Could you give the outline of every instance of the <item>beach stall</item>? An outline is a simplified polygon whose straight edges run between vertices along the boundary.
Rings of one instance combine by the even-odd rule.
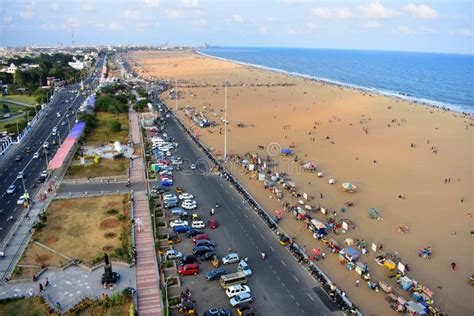
[[[308,229],[311,231],[315,232],[315,234],[322,236],[327,234],[326,231],[326,225],[320,221],[316,219],[311,219],[310,223],[308,225]]]
[[[344,257],[344,259],[350,262],[354,262],[358,260],[360,257],[360,253],[356,249],[351,247],[348,247],[341,250],[340,255]]]
[[[281,149],[280,153],[283,155],[288,156],[290,156],[294,154],[294,150],[293,150],[289,148],[285,148]]]
[[[323,243],[327,245],[330,252],[337,253],[341,250],[341,246],[339,243],[339,242],[332,238],[329,238],[326,236],[321,239],[321,240]]]
[[[353,193],[357,191],[358,189],[355,185],[349,182],[346,182],[341,185],[343,191],[350,193]]]
[[[419,315],[426,315],[426,306],[423,305],[423,304],[412,301],[409,301],[406,306],[406,310],[408,315],[414,315],[412,316]]]
[[[371,219],[379,219],[380,217],[379,211],[378,209],[374,207],[370,207],[369,209],[368,207],[368,217]]]
[[[303,166],[302,166],[304,171],[311,172],[315,172],[316,170],[316,165],[313,163],[310,162],[303,164]]]

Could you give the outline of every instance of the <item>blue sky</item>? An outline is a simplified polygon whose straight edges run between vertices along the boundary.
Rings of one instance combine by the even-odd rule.
[[[70,45],[72,27],[76,44],[141,44],[200,45],[205,43],[227,46],[266,46],[365,49],[442,52],[473,54],[474,31],[473,26],[473,1],[449,0],[402,1],[367,1],[349,0],[345,1],[291,0],[228,0],[181,0],[169,1],[161,0],[93,1],[89,0],[45,1],[0,0],[0,46],[49,45]]]

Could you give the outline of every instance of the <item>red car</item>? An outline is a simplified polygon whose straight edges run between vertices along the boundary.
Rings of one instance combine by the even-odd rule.
[[[179,275],[197,275],[199,272],[199,265],[197,264],[186,264],[186,265],[178,267],[178,271]]]
[[[200,234],[192,238],[192,240],[195,244],[196,242],[196,241],[205,239],[209,240],[210,239],[208,235],[209,234],[203,233],[205,234]]]
[[[209,223],[207,224],[210,229],[216,229],[218,225],[217,226],[217,221],[213,219],[211,219],[207,222]]]

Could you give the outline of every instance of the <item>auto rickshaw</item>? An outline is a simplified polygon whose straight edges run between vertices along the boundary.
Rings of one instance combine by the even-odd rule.
[[[179,237],[176,235],[170,235],[168,238],[168,244],[172,244],[179,243],[180,241]]]
[[[281,237],[280,238],[279,241],[280,245],[285,246],[289,244],[290,240],[290,239],[287,235],[283,234],[279,236]]]
[[[183,193],[185,191],[180,187],[176,187],[176,193],[179,194]]]
[[[219,260],[217,256],[213,256],[212,260],[211,261],[211,265],[212,263],[213,267],[217,268],[219,265]]]
[[[189,315],[197,315],[196,310],[195,312],[194,302],[190,299],[186,299],[181,302],[183,303],[178,304],[178,309],[179,313]]]
[[[198,214],[194,213],[192,215],[192,221],[198,221],[199,219],[199,218]]]

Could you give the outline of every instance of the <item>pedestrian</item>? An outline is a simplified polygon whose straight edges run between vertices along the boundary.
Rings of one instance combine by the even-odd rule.
[[[452,262],[450,265],[452,271],[455,271],[456,270],[456,266],[457,266],[455,262]]]
[[[320,193],[320,198],[323,199],[323,195],[324,194]]]
[[[360,281],[358,278],[355,282],[356,287],[359,287],[360,283]]]
[[[44,287],[48,287],[50,285],[48,277],[46,277],[45,280],[46,281]]]
[[[185,292],[188,297],[191,296],[189,288],[186,287],[186,291]]]
[[[410,268],[408,264],[405,265],[405,270],[408,272],[410,272]]]
[[[382,242],[379,246],[379,251],[382,252],[383,250],[383,244]]]
[[[39,284],[39,289],[40,293],[42,293],[44,289],[43,285],[40,283]]]

